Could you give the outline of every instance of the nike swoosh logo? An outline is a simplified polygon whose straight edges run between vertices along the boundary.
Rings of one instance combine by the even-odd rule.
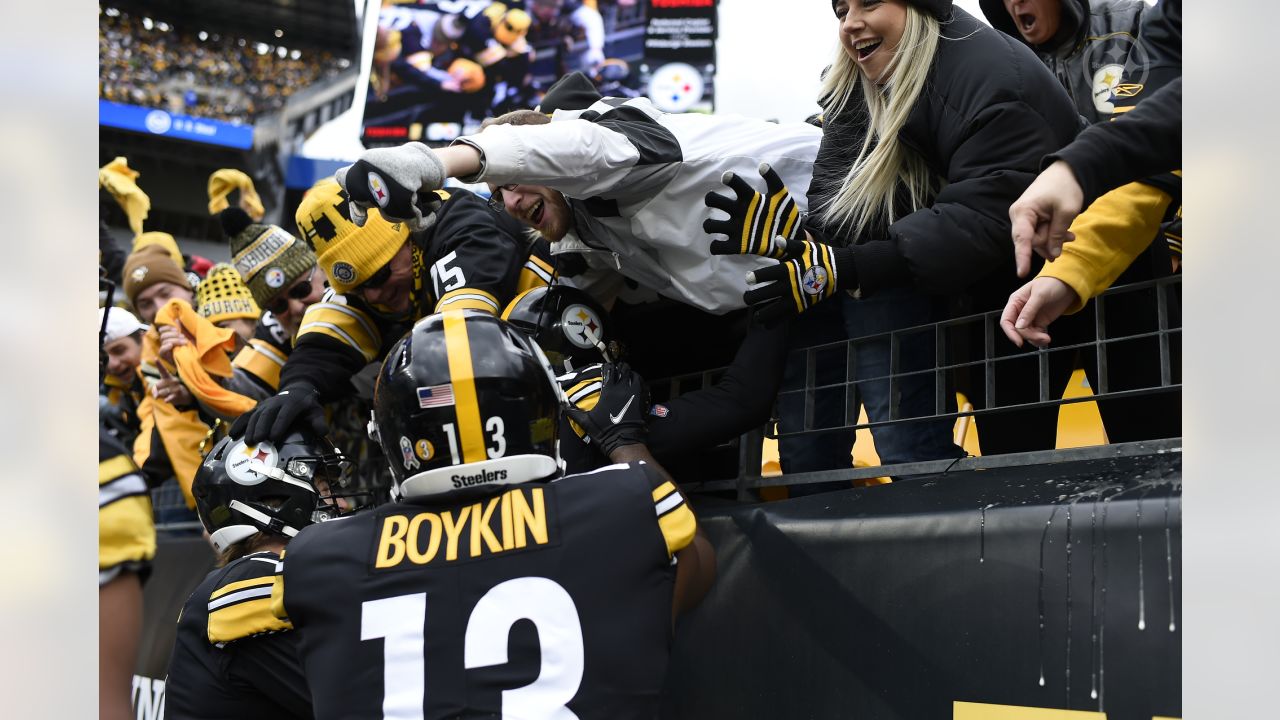
[[[631,404],[635,397],[635,395],[633,394],[617,415],[609,414],[610,421],[615,425],[619,423]]]

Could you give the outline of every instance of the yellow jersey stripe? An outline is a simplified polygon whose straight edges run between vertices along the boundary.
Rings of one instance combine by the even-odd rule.
[[[291,630],[292,626],[288,620],[277,618],[272,612],[272,602],[270,597],[262,597],[222,608],[209,613],[208,636],[210,643],[224,643],[263,633]]]
[[[322,332],[358,350],[370,360],[376,355],[381,343],[381,336],[376,327],[363,312],[340,304],[323,302],[312,305],[304,315],[298,335],[298,339],[308,332]]]
[[[470,346],[465,323],[465,315],[460,311],[449,311],[442,313],[451,383],[453,388],[461,454],[463,463],[477,462],[488,459],[482,430],[482,423],[479,411]]]
[[[213,600],[230,593],[239,590],[254,587],[261,587],[271,585],[273,578],[272,574],[264,576],[233,582],[223,586],[211,593],[210,600]]]
[[[485,291],[469,288],[460,288],[444,294],[437,303],[435,312],[443,312],[447,310],[475,309],[484,311],[495,315],[502,309],[495,296]]]
[[[99,462],[99,484],[102,485],[130,473],[137,472],[137,467],[131,458],[125,455],[119,455],[106,460]]]
[[[525,263],[524,268],[537,275],[545,282],[549,284],[554,278],[556,272],[554,266],[543,259],[535,255],[529,255]]]
[[[691,543],[696,531],[696,519],[682,496],[670,481],[663,483],[652,491],[659,527],[666,543],[669,556],[671,556]]]
[[[238,367],[248,372],[274,388],[279,388],[280,376],[284,360],[262,351],[264,347],[259,347],[258,341],[251,341],[251,345],[241,350],[232,361],[233,366]],[[260,344],[266,346],[265,342]]]
[[[151,560],[155,555],[156,543],[152,508],[149,496],[136,495],[122,499],[100,508],[98,515],[99,535],[99,569],[104,570],[126,562]]]

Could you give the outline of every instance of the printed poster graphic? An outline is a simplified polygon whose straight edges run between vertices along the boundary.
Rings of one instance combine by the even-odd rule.
[[[514,0],[505,3],[486,0],[438,0],[386,3],[380,10],[361,137],[367,148],[416,141],[442,145],[463,134],[477,132],[482,121],[514,110],[536,108],[546,90],[564,75],[578,70],[591,78],[603,95],[617,97],[647,96],[668,111],[712,111],[716,26],[716,0]]]

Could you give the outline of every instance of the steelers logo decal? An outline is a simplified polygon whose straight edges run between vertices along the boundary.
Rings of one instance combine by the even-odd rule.
[[[1124,72],[1123,66],[1116,64],[1109,64],[1098,69],[1092,78],[1093,98],[1096,109],[1101,113],[1110,114],[1116,110],[1113,101],[1117,96],[1116,92]]]
[[[814,266],[809,268],[803,275],[802,284],[803,289],[806,294],[815,296],[821,294],[827,285],[828,279],[827,271],[823,268],[818,266]]]
[[[265,282],[267,286],[274,289],[282,287],[285,281],[285,276],[284,271],[277,267],[273,267],[266,272],[265,277]]]
[[[434,454],[434,449],[431,443],[425,439],[419,439],[414,445],[415,454],[423,461],[430,461]]]
[[[343,283],[350,284],[354,282],[357,277],[357,273],[354,267],[349,263],[338,261],[332,267],[332,273],[335,280]]]
[[[139,266],[130,274],[134,282],[141,282],[146,276],[149,270],[148,266]]]
[[[389,193],[385,181],[375,172],[369,172],[368,177],[368,184],[371,195],[381,208],[385,208],[389,202]]]
[[[603,325],[596,313],[586,306],[578,304],[572,304],[566,308],[561,317],[561,324],[562,330],[568,340],[574,345],[581,348],[594,348],[597,342],[602,340]]]
[[[279,453],[270,442],[263,442],[251,447],[241,440],[233,444],[227,453],[225,461],[226,472],[231,479],[241,485],[256,485],[267,479],[269,471],[276,468],[279,460]]]

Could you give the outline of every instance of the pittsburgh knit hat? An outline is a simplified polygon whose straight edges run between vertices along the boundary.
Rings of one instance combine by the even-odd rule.
[[[118,307],[101,308],[98,320],[98,327],[101,328],[104,314],[107,315],[106,326],[104,341],[110,343],[129,336],[138,331],[144,331],[149,327],[142,323],[128,310]]]
[[[923,11],[932,15],[939,20],[945,20],[951,13],[953,4],[953,0],[904,0],[907,4],[912,5]],[[838,1],[839,0],[832,0],[833,11]]]
[[[195,305],[199,314],[213,323],[231,319],[242,318],[256,321],[261,314],[252,294],[243,282],[239,273],[234,266],[224,263],[220,263],[213,266],[196,290]]]
[[[142,232],[134,238],[131,251],[136,251],[149,245],[159,246],[166,251],[180,269],[185,266],[185,260],[173,236],[167,233],[158,231]]]
[[[368,209],[366,223],[361,228],[350,220],[348,197],[336,180],[329,178],[316,183],[304,196],[295,216],[300,235],[314,248],[320,266],[336,292],[347,293],[377,273],[399,250],[409,235],[407,224],[389,222],[374,208]]]
[[[187,276],[162,247],[153,244],[143,246],[129,255],[126,259],[122,273],[125,293],[131,304],[136,305],[136,297],[147,288],[160,282],[168,282],[190,290],[191,286]]]
[[[267,306],[285,289],[304,277],[316,264],[316,256],[306,244],[278,226],[253,223],[249,215],[240,208],[233,207],[223,210],[219,217],[224,232],[229,239],[233,263],[258,306]]]

